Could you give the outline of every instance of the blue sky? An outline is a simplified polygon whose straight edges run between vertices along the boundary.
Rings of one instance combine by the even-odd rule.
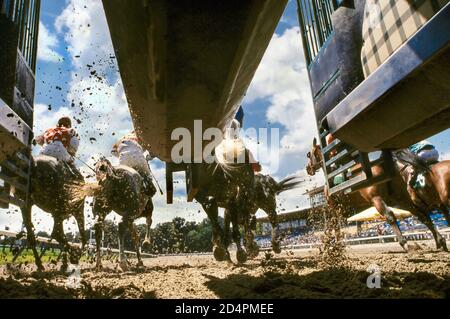
[[[41,10],[41,23],[36,78],[35,115],[35,132],[38,134],[47,127],[54,125],[60,115],[69,115],[78,120],[77,128],[82,138],[79,155],[91,165],[100,154],[108,155],[111,146],[117,137],[131,129],[132,125],[120,79],[104,14],[100,0],[43,0]],[[307,180],[302,188],[288,192],[279,197],[280,211],[295,209],[307,205],[307,199],[303,194],[305,190],[319,184],[323,180],[319,177],[314,179],[305,176],[304,170],[306,155],[312,139],[316,132],[311,96],[298,26],[295,0],[290,0],[260,66],[243,101],[245,116],[244,128],[279,128],[280,134],[279,170],[269,172],[279,179],[292,174],[301,174]],[[177,177],[175,205],[166,205],[164,196],[155,196],[155,223],[171,220],[175,215],[198,221],[206,217],[199,205],[186,203],[183,175]],[[450,132],[446,131],[430,139],[438,148],[445,158],[450,158]],[[36,227],[48,230],[52,223],[50,216],[35,208],[34,218],[42,221]],[[164,189],[164,164],[155,159],[150,165]],[[9,214],[7,218],[0,217],[0,224],[9,224],[16,228],[20,226],[20,216]],[[249,148],[256,147],[249,140]]]

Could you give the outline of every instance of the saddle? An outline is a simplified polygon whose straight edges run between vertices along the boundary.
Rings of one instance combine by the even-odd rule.
[[[83,176],[76,166],[74,164],[63,161],[58,161],[64,168],[64,172],[70,174],[68,175],[76,180],[84,181],[84,177]]]

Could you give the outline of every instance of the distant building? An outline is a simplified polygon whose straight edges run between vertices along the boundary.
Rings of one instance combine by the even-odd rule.
[[[326,203],[326,198],[324,192],[324,190],[325,186],[320,186],[306,192],[305,195],[308,195],[309,197],[311,207],[320,207],[325,205]]]
[[[310,208],[306,208],[285,212],[281,212],[277,214],[278,228],[280,231],[290,233],[296,230],[306,229],[307,225],[307,221],[308,215]],[[267,235],[270,234],[272,227],[270,221],[268,217],[262,217],[257,219],[260,226],[258,227],[263,235]]]
[[[279,230],[283,232],[291,233],[297,230],[303,230],[308,227],[307,222],[308,216],[311,212],[312,208],[315,208],[323,206],[326,204],[326,199],[324,193],[324,186],[320,186],[306,192],[305,195],[309,195],[310,207],[284,212],[279,212],[277,218]],[[258,228],[263,235],[269,235],[272,228],[268,217],[262,217],[257,219],[259,226]]]

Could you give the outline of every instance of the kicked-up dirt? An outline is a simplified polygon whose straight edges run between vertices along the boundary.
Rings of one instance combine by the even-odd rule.
[[[103,271],[95,271],[94,264],[83,263],[78,277],[76,270],[71,276],[58,271],[58,265],[47,264],[45,273],[36,273],[32,265],[3,266],[0,270],[0,298],[450,298],[450,253],[436,251],[432,241],[424,241],[411,244],[415,249],[406,254],[397,243],[363,245],[346,247],[346,260],[337,267],[329,268],[323,266],[318,250],[284,251],[279,255],[261,252],[257,258],[242,265],[225,262],[216,262],[211,255],[164,257],[146,259],[143,268],[131,267],[129,271],[121,272],[115,263],[105,261]],[[369,282],[377,287],[377,280],[374,276],[379,275],[380,288],[368,288],[367,282],[370,275]],[[379,269],[376,275],[369,269]]]

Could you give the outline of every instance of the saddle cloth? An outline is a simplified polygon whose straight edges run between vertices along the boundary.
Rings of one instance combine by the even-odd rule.
[[[365,76],[367,77],[377,69],[382,64],[405,42],[413,35],[429,20],[441,9],[447,4],[450,0],[367,0],[364,14],[363,29],[363,46],[361,54],[362,63]]]

